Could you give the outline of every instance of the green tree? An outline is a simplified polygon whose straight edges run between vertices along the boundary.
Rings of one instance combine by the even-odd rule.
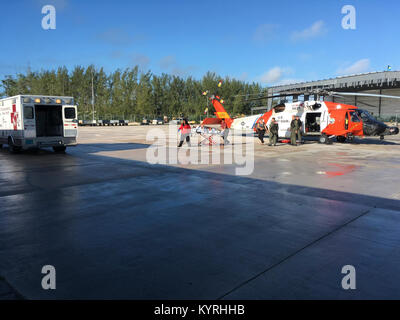
[[[45,70],[33,72],[29,69],[25,74],[9,75],[2,79],[0,85],[0,95],[5,96],[25,94],[73,96],[78,106],[79,117],[85,119],[92,119],[92,79],[93,81],[94,101],[97,118],[109,119],[114,118],[125,118],[135,115],[160,116],[165,115],[179,116],[183,114],[188,117],[197,119],[204,111],[208,102],[207,98],[203,96],[202,92],[208,90],[210,94],[218,95],[225,101],[224,106],[230,115],[247,114],[251,113],[251,108],[265,104],[266,100],[253,100],[252,98],[265,94],[265,90],[257,83],[248,83],[227,77],[223,79],[217,74],[209,71],[199,80],[190,77],[184,78],[167,74],[154,75],[150,72],[140,72],[137,66],[122,71],[118,69],[108,75],[103,68],[97,69],[92,65],[87,67],[77,66],[70,71],[64,66],[54,70]],[[218,88],[218,81],[223,80],[222,86]],[[212,108],[209,104],[210,114],[212,114]]]
[[[151,79],[152,75],[150,71],[146,73],[141,73],[140,79],[137,90],[136,99],[137,97],[137,110],[139,114],[144,115],[155,115],[156,111],[156,108],[154,104],[154,98],[152,92]]]

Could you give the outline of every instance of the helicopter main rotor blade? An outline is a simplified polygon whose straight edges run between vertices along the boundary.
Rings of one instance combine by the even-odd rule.
[[[312,90],[308,91],[304,91],[290,92],[291,91],[282,92],[276,95],[269,95],[261,96],[262,94],[252,94],[236,95],[227,99],[238,97],[249,97],[243,101],[247,102],[274,98],[279,98],[296,95],[309,95],[332,96],[338,97],[349,96],[373,97],[381,98],[396,99],[400,99],[400,96],[383,95],[377,94],[362,93],[344,92],[338,92],[322,90]],[[260,95],[257,97],[250,97],[251,96],[255,96]]]
[[[330,92],[331,95],[349,96],[359,96],[384,98],[399,99],[400,99],[400,96],[383,95],[377,94],[359,93],[340,92]]]
[[[266,99],[273,98],[280,98],[284,97],[291,96],[294,94],[292,93],[285,93],[287,94],[283,94],[268,96],[257,97],[253,98],[245,99],[246,103],[248,101],[253,101]]]
[[[374,108],[378,108],[378,106],[371,104],[361,101],[357,100],[357,104],[358,106],[363,105],[364,105]]]

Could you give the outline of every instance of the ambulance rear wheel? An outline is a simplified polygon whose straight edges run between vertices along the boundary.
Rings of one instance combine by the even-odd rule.
[[[66,151],[66,146],[56,146],[58,147],[53,147],[54,152],[58,153],[62,153]]]
[[[8,149],[10,153],[16,153],[20,151],[21,151],[21,147],[17,146],[14,145],[11,138],[8,139],[8,144],[9,148]]]

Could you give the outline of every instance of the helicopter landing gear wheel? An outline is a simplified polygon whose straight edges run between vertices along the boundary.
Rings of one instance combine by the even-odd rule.
[[[339,143],[344,143],[346,141],[346,137],[344,136],[337,136],[336,139]]]
[[[329,138],[326,134],[322,134],[319,139],[319,143],[324,144],[330,144],[331,142]]]
[[[347,138],[347,139],[350,143],[354,143],[355,141],[355,136],[353,135],[349,135]]]

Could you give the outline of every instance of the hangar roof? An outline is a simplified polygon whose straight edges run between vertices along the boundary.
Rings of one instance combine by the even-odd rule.
[[[315,89],[323,89],[339,91],[351,91],[368,90],[384,88],[400,88],[400,71],[385,71],[383,72],[374,72],[343,76],[321,80],[283,85],[275,86],[269,88],[269,93],[277,93],[285,91],[301,91]]]

